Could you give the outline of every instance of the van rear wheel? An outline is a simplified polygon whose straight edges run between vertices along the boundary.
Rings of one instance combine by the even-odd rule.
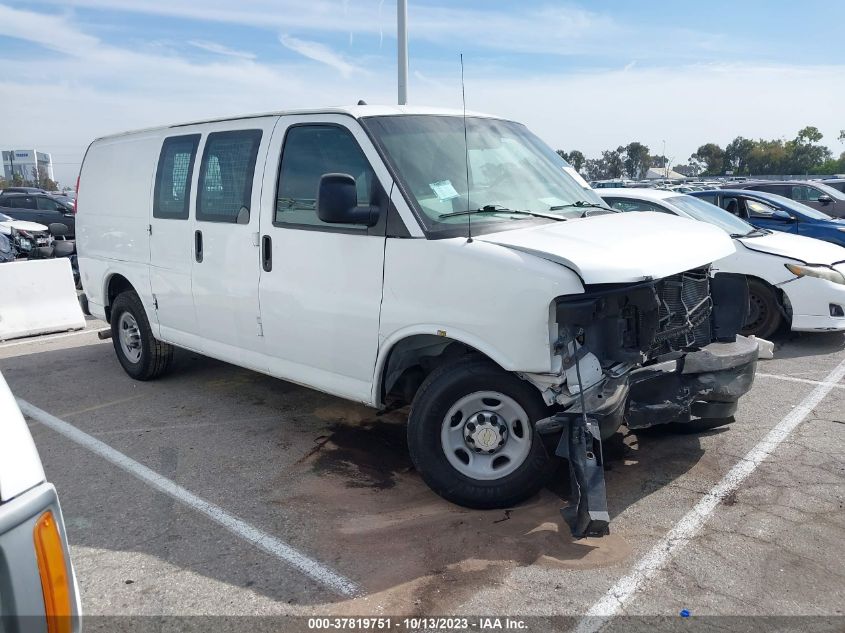
[[[120,294],[114,301],[111,308],[111,318],[112,340],[118,359],[125,371],[135,380],[148,380],[158,377],[167,371],[172,359],[173,347],[154,338],[141,300],[134,291],[127,291]]]
[[[439,367],[428,376],[416,394],[409,414],[408,431],[409,450],[415,467],[425,481],[437,494],[459,505],[479,509],[510,507],[538,492],[555,468],[556,460],[548,453],[542,440],[534,429],[534,422],[550,415],[536,387],[483,358],[471,356],[457,362]]]

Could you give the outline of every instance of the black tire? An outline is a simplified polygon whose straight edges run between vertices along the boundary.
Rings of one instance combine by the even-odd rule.
[[[119,295],[112,304],[110,317],[112,334],[112,342],[119,361],[128,375],[134,379],[144,381],[153,379],[165,373],[169,368],[173,354],[173,347],[154,338],[149,323],[146,312],[140,299],[134,291],[125,291]],[[121,335],[120,328],[121,318],[124,313],[130,314],[137,324],[140,335],[140,358],[136,361],[127,356],[121,344]]]
[[[421,385],[411,406],[408,423],[408,440],[410,455],[417,470],[431,489],[444,498],[459,505],[471,508],[484,509],[511,507],[538,492],[555,469],[557,462],[547,451],[543,441],[534,428],[534,423],[550,414],[537,389],[532,385],[481,357],[469,356],[435,369]],[[512,399],[523,408],[529,420],[532,439],[530,450],[521,465],[512,472],[498,479],[485,480],[472,478],[460,472],[448,462],[441,441],[441,430],[446,415],[450,408],[463,397],[479,391],[496,391]]]
[[[783,317],[775,291],[768,284],[756,279],[749,279],[748,285],[749,289],[750,310],[749,317],[741,332],[745,336],[755,335],[759,338],[767,339],[777,331],[781,325]]]

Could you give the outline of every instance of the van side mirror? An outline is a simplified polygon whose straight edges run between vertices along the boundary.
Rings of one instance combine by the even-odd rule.
[[[379,208],[372,206],[358,206],[357,189],[355,179],[349,174],[329,173],[322,176],[319,183],[316,205],[319,219],[324,222],[329,223],[355,224],[369,226],[374,226],[378,222]]]
[[[817,201],[823,205],[825,205],[829,204],[832,200],[832,198],[827,194],[820,194],[817,199]]]

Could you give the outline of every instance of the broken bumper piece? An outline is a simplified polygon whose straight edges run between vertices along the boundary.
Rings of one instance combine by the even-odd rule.
[[[629,380],[630,389],[626,417],[627,426],[631,429],[639,429],[667,423],[688,423],[692,417],[707,418],[728,418],[736,412],[738,399],[752,388],[758,353],[757,342],[739,335],[733,343],[713,343],[678,360],[642,368],[631,373]]]
[[[739,398],[752,387],[758,352],[756,342],[738,335],[734,343],[714,343],[676,360],[667,361],[636,370],[625,376],[607,380],[584,393],[584,407],[579,403],[536,424],[542,434],[561,433],[555,454],[568,460],[570,468],[570,478],[575,507],[560,510],[576,538],[609,534],[609,514],[607,506],[602,447],[602,441],[614,433],[623,422],[633,429],[675,422],[688,422],[692,417],[723,418],[733,416]]]

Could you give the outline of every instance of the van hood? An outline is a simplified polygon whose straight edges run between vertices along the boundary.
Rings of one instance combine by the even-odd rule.
[[[614,213],[483,235],[473,239],[500,245],[556,262],[572,269],[580,276],[585,284],[630,283],[665,277],[705,265],[734,253],[735,247],[730,237],[721,229],[705,223],[654,212]]]
[[[751,250],[783,257],[809,264],[818,264],[829,265],[845,262],[845,248],[832,243],[816,239],[783,232],[774,232],[770,234],[761,236],[736,239]]]

